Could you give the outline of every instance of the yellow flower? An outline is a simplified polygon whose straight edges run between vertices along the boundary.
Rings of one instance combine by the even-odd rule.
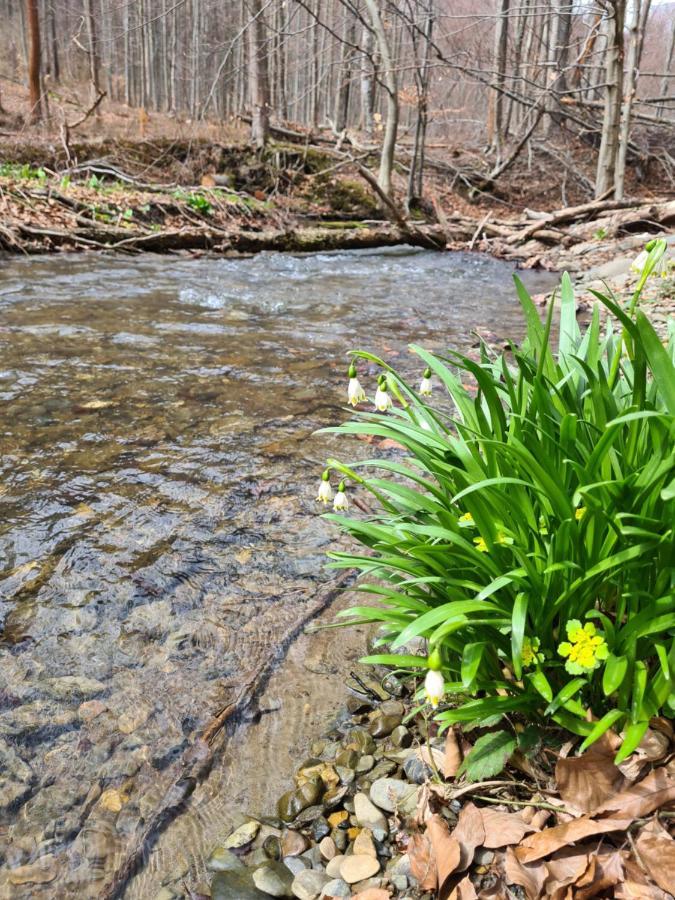
[[[603,635],[598,633],[595,626],[591,621],[582,626],[579,620],[573,619],[566,622],[566,631],[569,640],[560,644],[558,648],[558,653],[567,659],[565,667],[570,674],[585,674],[599,667],[609,654],[609,649]]]
[[[575,510],[575,518],[578,522],[579,521],[583,518],[587,511],[587,509],[585,506],[581,506]]]
[[[458,522],[463,525],[467,527],[473,526],[475,523],[472,515],[469,511],[460,516]]]
[[[476,548],[479,552],[486,553],[488,552],[488,547],[485,539],[481,536],[473,539],[473,542],[476,544]]]
[[[498,544],[502,546],[513,544],[513,539],[505,534],[500,530],[497,534],[495,541]]]
[[[522,663],[524,667],[528,667],[544,660],[544,654],[538,652],[540,645],[540,641],[537,637],[532,638],[525,636],[523,640],[522,651],[521,655],[522,659]]]

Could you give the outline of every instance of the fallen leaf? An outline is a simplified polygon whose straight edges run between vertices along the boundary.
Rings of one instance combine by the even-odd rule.
[[[545,863],[548,874],[545,884],[545,894],[547,898],[565,898],[568,885],[576,885],[579,879],[586,873],[589,868],[590,854],[586,851],[580,850],[575,847],[566,847]]]
[[[661,767],[650,772],[643,780],[620,792],[593,810],[593,814],[620,812],[621,817],[642,818],[661,806],[675,799],[675,779],[671,778],[665,768]]]
[[[478,900],[478,896],[473,884],[468,876],[467,876],[461,880],[450,895],[449,900]]]
[[[539,862],[531,864],[525,864],[520,861],[511,847],[506,850],[504,862],[504,869],[508,883],[523,887],[529,900],[539,900],[548,873],[543,863]]]
[[[462,763],[462,754],[454,728],[453,726],[446,732],[446,739],[444,751],[444,759],[441,767],[441,771],[445,778],[452,778],[456,775]]]
[[[669,753],[671,741],[670,736],[660,729],[648,728],[636,750],[619,765],[620,771],[630,780],[635,781],[639,776],[646,762],[655,762],[664,758]]]
[[[378,448],[383,450],[387,449],[406,450],[406,447],[397,441],[387,438],[378,443]]]
[[[444,754],[439,748],[424,746],[418,749],[417,748],[415,756],[431,768],[441,771],[444,764]]]
[[[526,834],[536,830],[532,824],[528,824],[519,813],[510,813],[488,807],[484,807],[480,809],[485,834],[483,846],[489,849],[495,849],[519,843]]]
[[[472,862],[476,848],[482,846],[485,839],[485,832],[481,812],[473,803],[469,802],[462,809],[459,815],[457,824],[452,833],[452,837],[459,844],[461,855],[458,871],[464,871]]]
[[[556,782],[560,796],[569,810],[584,813],[592,811],[626,787],[626,778],[613,762],[614,752],[603,747],[596,749],[594,744],[587,752],[577,757],[570,757],[558,760],[555,769]]]
[[[418,882],[422,890],[435,890],[437,885],[436,862],[431,842],[427,834],[411,834],[408,846],[408,853],[410,860],[411,873]]]
[[[620,819],[610,818],[595,820],[588,816],[584,816],[528,836],[515,851],[518,859],[523,863],[528,863],[541,859],[552,854],[561,848],[590,836],[601,833],[624,830],[632,823],[633,817]]]
[[[623,882],[624,878],[624,865],[620,851],[614,851],[595,855],[595,865],[590,878],[590,868],[588,874],[578,882],[574,900],[589,900]]]
[[[667,891],[672,891],[675,886],[675,842],[658,822],[651,822],[641,830],[635,842],[638,855],[649,875],[658,886]]]
[[[440,897],[447,896],[447,884],[448,880],[460,865],[462,854],[459,842],[452,836],[446,823],[441,816],[434,814],[428,820],[426,833],[432,846],[437,868],[437,879]]]

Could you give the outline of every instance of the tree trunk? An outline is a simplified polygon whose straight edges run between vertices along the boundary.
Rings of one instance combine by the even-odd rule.
[[[628,34],[628,49],[626,67],[626,84],[621,119],[614,188],[614,197],[618,200],[623,200],[626,162],[630,133],[632,106],[636,94],[638,77],[638,71],[644,32],[649,11],[651,0],[633,0],[630,10],[630,19],[627,26]]]
[[[382,149],[378,182],[384,194],[391,197],[391,178],[393,167],[398,127],[399,109],[397,79],[387,37],[379,9],[377,0],[364,0],[370,17],[383,67],[383,75],[386,94],[387,115]]]
[[[268,64],[265,45],[264,24],[262,18],[262,0],[248,0],[248,10],[251,17],[248,27],[249,85],[252,118],[251,139],[256,148],[262,148],[267,144],[269,137],[269,97]]]
[[[503,90],[505,78],[510,0],[500,0],[499,11],[495,33],[495,74],[494,78],[495,86],[489,97],[488,124],[488,142],[490,149],[494,151],[499,162],[503,141]]]
[[[342,132],[346,127],[348,122],[349,104],[350,99],[352,74],[351,67],[351,61],[356,35],[356,20],[350,16],[349,12],[345,10],[345,18],[343,34],[344,38],[342,45],[339,72],[339,83],[336,95],[335,114],[335,128],[338,133]]]
[[[34,123],[40,121],[42,117],[41,65],[40,29],[37,0],[25,0],[26,6],[26,13],[29,35],[28,75],[30,98],[30,121]]]
[[[96,35],[96,24],[93,6],[93,0],[85,0],[85,11],[88,42],[90,75],[92,88],[91,99],[94,103],[100,92],[99,63]],[[99,106],[97,106],[95,114],[98,118],[100,115]]]
[[[429,69],[434,18],[433,0],[428,0],[422,30],[424,43],[421,51],[422,57],[417,67],[416,78],[418,95],[417,114],[413,153],[409,174],[407,200],[407,206],[409,210],[412,204],[422,198],[426,134],[428,121]]]
[[[374,84],[375,76],[374,53],[374,40],[373,35],[369,28],[364,27],[363,38],[363,51],[361,71],[362,127],[369,139],[373,137],[374,125]]]
[[[605,105],[597,169],[595,190],[597,198],[614,187],[616,171],[623,87],[624,27],[626,0],[607,0],[607,46],[605,54]]]

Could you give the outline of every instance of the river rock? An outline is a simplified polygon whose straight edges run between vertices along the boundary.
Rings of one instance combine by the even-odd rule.
[[[320,895],[321,900],[324,898],[348,898],[352,896],[352,891],[348,884],[343,880],[338,878],[339,879],[334,879],[326,883]]]
[[[379,710],[384,716],[403,717],[405,713],[405,709],[404,704],[397,700],[390,699],[379,705]]]
[[[264,892],[274,897],[293,897],[291,888],[293,877],[289,870],[282,864],[271,862],[262,866],[254,871],[252,876],[255,886]]]
[[[330,827],[326,819],[323,815],[319,815],[312,823],[311,828],[311,835],[314,841],[319,842],[325,837],[330,834]]]
[[[326,836],[319,842],[319,850],[324,860],[329,861],[335,857],[337,850],[334,840],[330,836]]]
[[[81,676],[64,676],[56,678],[49,678],[44,683],[44,690],[51,698],[64,700],[72,696],[89,697],[93,697],[101,693],[106,690],[106,685],[97,680]]]
[[[405,749],[411,746],[413,738],[411,733],[404,725],[400,725],[394,729],[391,735],[391,741],[393,745],[398,748]]]
[[[292,822],[301,812],[319,801],[323,790],[323,785],[320,779],[305,782],[294,790],[288,792],[281,797],[278,802],[278,812],[281,819],[286,822]]]
[[[312,867],[310,861],[302,857],[287,857],[283,859],[283,863],[288,870],[294,875],[296,875],[300,872]]]
[[[345,857],[340,866],[340,877],[349,884],[354,884],[374,876],[380,869],[380,865],[377,859],[369,855],[355,855],[353,854]]]
[[[388,832],[388,826],[386,818],[383,814],[370,800],[364,793],[357,793],[354,798],[355,815],[358,823],[361,827],[370,829],[378,840],[383,838]]]
[[[58,867],[54,855],[45,855],[33,863],[21,866],[10,870],[8,878],[11,884],[17,885],[32,884],[44,884],[52,882],[56,877],[58,873]]]
[[[243,872],[223,871],[216,874],[212,880],[211,889],[211,900],[269,900],[269,895],[259,890],[255,885],[248,871]]]
[[[338,854],[328,861],[326,868],[326,873],[330,878],[334,879],[339,877],[341,864],[345,857],[344,855]]]
[[[324,872],[311,869],[307,869],[295,876],[292,883],[292,895],[300,900],[316,900],[319,896],[323,888],[328,881],[328,877]]]
[[[396,761],[385,759],[379,762],[369,774],[369,776],[373,781],[383,777],[387,777],[395,772],[397,768]]]
[[[406,814],[410,814],[416,806],[418,787],[413,784],[394,778],[382,778],[373,782],[370,788],[370,800],[380,809],[389,812],[393,812],[398,809]]]
[[[281,858],[282,854],[280,841],[277,835],[268,835],[263,842],[263,850],[269,859],[277,861]]]
[[[285,857],[300,856],[308,847],[308,842],[305,836],[296,831],[288,830],[284,832],[281,841],[281,855]]]
[[[360,758],[357,764],[356,769],[357,774],[364,774],[370,772],[374,768],[375,764],[375,760],[374,756],[370,755],[365,755]]]
[[[339,805],[345,797],[348,791],[348,786],[343,786],[328,791],[323,795],[322,804],[324,810],[329,810],[333,809]]]
[[[401,716],[390,716],[381,714],[375,717],[371,722],[369,726],[369,733],[376,738],[381,738],[388,737],[401,723]]]
[[[353,853],[356,855],[368,855],[377,858],[377,852],[374,844],[371,830],[367,828],[363,828],[354,840],[353,849]]]
[[[335,765],[341,767],[351,769],[356,769],[359,761],[359,755],[354,749],[343,749],[335,756]]]
[[[409,781],[415,784],[422,784],[430,778],[433,773],[431,767],[426,764],[422,759],[415,755],[411,755],[405,761],[403,765],[403,770]]]
[[[376,745],[371,734],[363,729],[355,728],[348,733],[346,745],[346,749],[353,749],[362,755],[371,754],[375,751]]]
[[[84,722],[89,722],[103,713],[107,709],[106,704],[99,700],[94,699],[82,702],[78,709],[78,717]]]
[[[337,765],[336,770],[342,784],[346,786],[350,785],[354,781],[355,777],[355,773],[354,769]]]
[[[221,846],[213,850],[208,859],[206,865],[207,869],[213,872],[217,872],[232,871],[242,873],[246,872],[246,867],[236,855],[232,851]]]

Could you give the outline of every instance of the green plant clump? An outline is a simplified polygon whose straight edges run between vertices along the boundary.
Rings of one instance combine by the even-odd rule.
[[[455,723],[490,724],[513,714],[534,723],[554,723],[583,737],[585,749],[611,728],[624,734],[617,761],[635,750],[654,715],[675,715],[675,333],[666,349],[638,304],[643,285],[654,269],[665,271],[665,242],[656,240],[641,257],[638,285],[626,309],[613,297],[595,293],[623,327],[618,334],[609,321],[602,334],[598,305],[583,336],[578,328],[571,280],[562,276],[558,354],[551,352],[552,302],[544,324],[521,282],[515,283],[527,324],[527,339],[510,354],[494,355],[483,345],[479,363],[454,351],[442,357],[411,346],[427,368],[418,392],[380,358],[359,351],[353,354],[349,395],[354,406],[364,400],[355,365],[359,357],[382,366],[375,402],[379,413],[357,412],[355,420],[327,430],[394,440],[408,451],[403,461],[380,458],[349,464],[328,460],[341,481],[335,508],[346,508],[345,482],[362,485],[374,496],[374,512],[365,518],[329,516],[364,547],[363,552],[331,552],[332,567],[359,569],[361,591],[375,598],[375,605],[355,606],[346,611],[350,623],[379,623],[379,646],[393,650],[368,657],[366,661],[426,675],[426,695],[444,729]],[[448,390],[453,406],[432,403],[428,397],[434,377]],[[426,638],[429,658],[402,653],[413,638]],[[330,500],[331,488],[323,486],[318,499]]]

